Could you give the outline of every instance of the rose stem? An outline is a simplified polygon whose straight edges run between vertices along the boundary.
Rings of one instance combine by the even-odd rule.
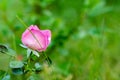
[[[32,35],[38,43],[40,45],[41,49],[42,47],[35,35],[33,34],[29,28],[28,29]],[[16,15],[16,17],[27,29],[28,26],[19,18],[20,17]],[[50,65],[50,63],[46,54],[43,52],[45,56],[47,59],[47,60],[49,63]]]

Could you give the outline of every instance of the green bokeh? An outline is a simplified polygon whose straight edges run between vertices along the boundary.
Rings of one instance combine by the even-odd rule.
[[[48,79],[53,80],[120,80],[120,41],[120,0],[0,0],[0,44],[4,44],[13,49],[18,53],[16,54],[22,55],[26,54],[26,50],[22,48],[18,45],[21,44],[21,36],[25,29],[25,27],[20,23],[16,17],[17,14],[28,26],[32,25],[38,25],[40,29],[50,29],[52,32],[52,41],[46,52],[48,56],[52,59],[54,68],[53,72],[55,73],[52,75],[46,75],[44,76],[46,80]],[[0,55],[0,70],[2,70],[2,65],[6,65],[6,69],[7,67],[8,69],[7,64],[9,60],[8,56],[3,55]],[[39,76],[35,75],[35,77],[39,78]],[[5,58],[2,57],[4,56]]]

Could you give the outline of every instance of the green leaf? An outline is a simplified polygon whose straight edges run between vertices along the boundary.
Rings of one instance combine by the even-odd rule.
[[[43,66],[39,63],[37,63],[39,62],[35,63],[35,72],[38,73],[42,71],[43,70]]]
[[[6,72],[2,70],[0,70],[0,80],[3,78]]]
[[[33,50],[33,54],[37,56],[37,57],[41,57],[40,56],[38,52]]]
[[[4,45],[0,45],[0,53],[4,53],[8,52],[8,48]]]
[[[20,75],[23,74],[23,68],[12,68],[12,73],[16,75]]]
[[[21,47],[26,48],[28,47],[22,44],[20,44]]]
[[[26,80],[34,80],[36,79],[32,76],[31,76]]]
[[[48,57],[44,60],[47,61],[47,62],[50,66],[52,64],[52,60]]]
[[[28,48],[27,51],[27,58],[29,58],[32,51]]]
[[[16,56],[16,52],[14,50],[10,49],[9,48],[7,54],[11,56]]]
[[[36,69],[40,69],[41,70],[42,69],[42,65],[41,64],[37,62],[36,64],[35,62],[35,67]]]
[[[10,80],[10,75],[5,75],[7,76],[4,76],[2,80]]]
[[[11,70],[12,68],[12,73],[16,75],[24,74],[23,73],[23,68],[24,64],[20,61],[11,61],[10,64]]]
[[[11,61],[10,63],[10,67],[13,68],[22,68],[24,66],[23,62],[19,61]]]
[[[4,45],[0,45],[0,53],[5,53],[11,56],[15,56],[16,55],[15,51],[9,48]]]

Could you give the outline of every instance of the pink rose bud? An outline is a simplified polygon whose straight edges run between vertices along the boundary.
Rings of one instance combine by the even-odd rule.
[[[23,32],[22,37],[22,43],[29,48],[35,50],[39,52],[45,51],[49,44],[50,44],[51,40],[51,31],[49,30],[41,30],[35,25],[30,25],[32,26],[28,27],[29,28],[24,31],[26,32]]]

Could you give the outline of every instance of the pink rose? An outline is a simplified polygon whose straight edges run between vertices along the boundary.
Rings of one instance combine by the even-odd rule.
[[[49,44],[50,44],[51,40],[51,31],[49,30],[41,30],[35,25],[30,25],[32,26],[28,27],[29,28],[24,31],[26,32],[23,32],[22,37],[22,43],[29,48],[35,50],[39,52],[45,51]]]

